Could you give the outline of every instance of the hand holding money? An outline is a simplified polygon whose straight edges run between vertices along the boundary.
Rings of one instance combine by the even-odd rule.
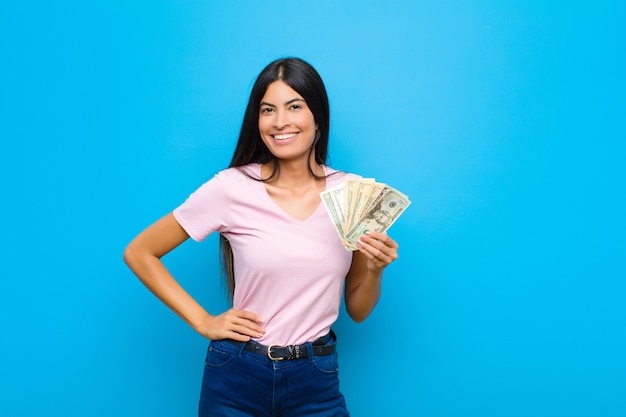
[[[357,242],[360,236],[369,231],[384,232],[390,227],[411,203],[408,197],[392,187],[369,178],[360,178],[358,179],[349,179],[334,187],[319,193],[322,201],[346,249],[352,251],[357,249]]]

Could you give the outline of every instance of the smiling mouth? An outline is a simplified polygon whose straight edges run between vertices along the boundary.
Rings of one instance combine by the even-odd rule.
[[[276,140],[282,141],[283,140],[287,140],[292,138],[298,135],[298,133],[287,133],[289,134],[285,134],[273,135],[273,138]]]

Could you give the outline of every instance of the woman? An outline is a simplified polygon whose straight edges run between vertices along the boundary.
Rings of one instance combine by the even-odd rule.
[[[253,87],[230,168],[222,171],[192,194],[182,205],[147,228],[129,244],[124,254],[125,261],[146,287],[199,333],[210,340],[200,398],[199,416],[305,416],[310,415],[349,416],[339,387],[335,337],[330,328],[337,318],[344,284],[346,309],[353,320],[361,323],[371,312],[379,300],[383,269],[397,258],[397,244],[384,233],[372,232],[360,238],[358,251],[346,251],[320,201],[319,193],[352,176],[326,167],[329,126],[329,107],[325,87],[318,73],[307,63],[295,57],[273,61],[261,72]],[[219,315],[211,315],[184,290],[166,269],[160,258],[189,238],[200,241],[213,232],[221,233],[221,249],[234,307]]]

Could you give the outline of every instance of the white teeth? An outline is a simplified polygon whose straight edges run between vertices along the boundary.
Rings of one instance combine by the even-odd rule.
[[[274,138],[277,140],[284,140],[289,139],[296,136],[298,134],[296,133],[288,133],[290,134],[274,135]]]

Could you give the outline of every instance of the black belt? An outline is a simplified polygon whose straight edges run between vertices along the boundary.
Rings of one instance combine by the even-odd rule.
[[[228,339],[228,342],[237,346],[245,343],[244,350],[268,357],[270,360],[277,361],[305,358],[309,357],[307,344],[283,346],[275,345],[268,346],[252,341],[246,342],[242,342]],[[328,355],[334,352],[335,348],[335,343],[326,345],[335,334],[331,331],[330,333],[312,342],[312,346],[313,356],[321,356]]]

